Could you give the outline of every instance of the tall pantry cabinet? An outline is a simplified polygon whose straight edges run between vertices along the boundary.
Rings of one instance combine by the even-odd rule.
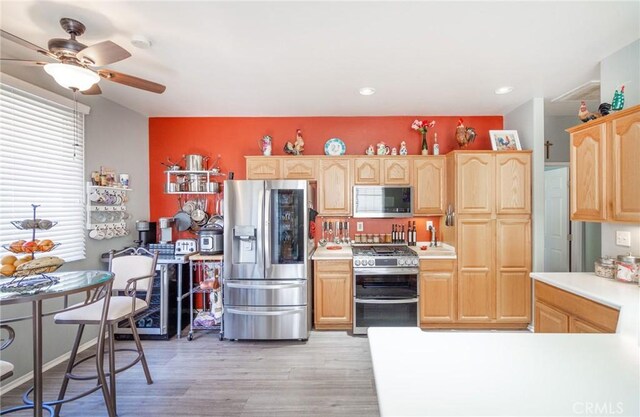
[[[531,151],[519,151],[491,152],[485,151],[455,151],[447,155],[448,179],[448,202],[455,210],[455,226],[443,226],[445,238],[457,248],[457,323],[462,327],[524,327],[531,321],[531,287],[529,275],[531,267]]]

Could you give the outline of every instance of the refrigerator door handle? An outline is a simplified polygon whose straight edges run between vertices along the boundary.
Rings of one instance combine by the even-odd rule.
[[[226,313],[232,314],[254,316],[281,316],[289,314],[296,314],[305,309],[305,307],[298,307],[285,310],[271,311],[253,311],[241,310],[227,307],[225,310]]]
[[[269,276],[269,270],[271,267],[271,213],[271,203],[272,193],[271,189],[266,189],[265,191],[264,214],[265,218],[264,225],[265,225],[264,232],[264,252],[265,272],[265,276]]]
[[[250,284],[227,283],[225,284],[227,288],[245,289],[266,290],[283,289],[298,288],[306,282],[304,281],[298,281],[295,283],[281,284],[277,284],[273,285],[265,284],[254,285]]]

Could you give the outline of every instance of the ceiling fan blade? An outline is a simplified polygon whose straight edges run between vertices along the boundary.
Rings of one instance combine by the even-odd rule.
[[[26,66],[43,66],[47,64],[49,62],[28,60],[16,59],[0,58],[0,64],[5,65],[3,64],[8,64]]]
[[[75,57],[82,62],[85,58],[91,61],[91,65],[99,66],[108,65],[130,57],[131,55],[128,51],[111,41],[104,41],[88,47],[79,52]]]
[[[165,91],[166,87],[160,84],[129,75],[106,69],[102,69],[97,71],[100,76],[111,81],[136,88],[156,93],[161,94]]]
[[[59,59],[53,54],[46,49],[38,46],[34,44],[16,36],[10,33],[0,29],[0,36],[37,52],[55,59]]]
[[[98,95],[102,93],[102,91],[98,84],[94,84],[92,87],[87,90],[80,92],[84,95]]]

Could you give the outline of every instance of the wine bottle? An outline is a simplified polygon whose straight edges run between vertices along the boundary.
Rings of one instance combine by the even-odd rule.
[[[392,243],[395,243],[396,241],[396,228],[394,223],[392,226],[392,233],[391,231],[392,239]]]
[[[413,236],[412,235],[413,246],[416,246],[417,244],[417,234],[416,221],[413,221],[413,228],[412,232]]]
[[[404,225],[402,225],[401,232],[400,243],[405,243],[405,234]]]

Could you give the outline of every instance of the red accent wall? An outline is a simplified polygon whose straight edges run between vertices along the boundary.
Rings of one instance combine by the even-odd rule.
[[[151,220],[156,222],[159,217],[172,216],[178,209],[177,196],[164,194],[165,167],[160,164],[170,158],[174,161],[186,154],[202,154],[214,157],[221,156],[220,166],[223,172],[234,171],[236,179],[245,179],[245,155],[260,155],[258,141],[264,135],[269,135],[274,139],[273,155],[284,155],[283,146],[288,141],[294,141],[296,129],[301,129],[305,142],[305,155],[324,155],[324,143],[330,138],[338,137],[345,142],[348,155],[363,155],[368,145],[383,141],[391,147],[399,147],[401,141],[406,141],[409,154],[419,155],[421,136],[409,127],[416,116],[372,116],[367,117],[226,117],[178,118],[166,117],[149,119],[150,209]],[[458,148],[454,137],[458,116],[425,117],[421,120],[436,120],[436,126],[429,130],[428,139],[431,153],[434,133],[438,133],[441,155]],[[503,116],[469,116],[464,118],[465,127],[475,127],[478,137],[467,149],[491,149],[488,131],[503,129]],[[366,220],[365,232],[374,233],[386,232],[393,221]],[[424,231],[424,221],[417,221],[421,226],[418,230]],[[426,232],[419,234],[421,240],[427,239]]]

